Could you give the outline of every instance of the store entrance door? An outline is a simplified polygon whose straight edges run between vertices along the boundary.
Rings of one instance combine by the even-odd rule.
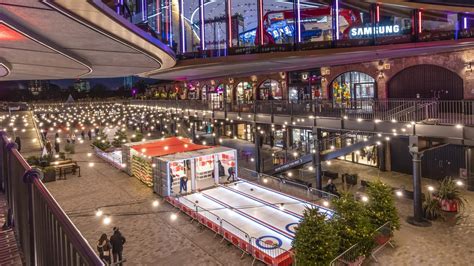
[[[352,101],[351,108],[356,109],[362,109],[369,106],[368,101],[369,100],[375,98],[375,83],[353,83],[353,88],[351,92],[351,95],[353,95]]]
[[[209,100],[210,108],[212,108],[212,110],[218,110],[222,109],[223,103],[223,93],[221,92],[215,92],[213,93],[209,93]]]

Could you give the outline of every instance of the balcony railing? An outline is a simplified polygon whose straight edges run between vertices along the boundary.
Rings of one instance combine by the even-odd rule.
[[[295,102],[272,100],[260,101],[254,101],[243,103],[232,103],[211,101],[191,100],[131,100],[130,104],[142,105],[183,110],[192,110],[199,111],[206,110],[214,112],[218,111],[238,113],[240,117],[250,114],[285,115],[291,116],[322,117],[348,119],[402,122],[422,122],[430,124],[451,125],[474,125],[474,101],[470,100],[463,100],[443,101],[428,99],[372,99],[352,100],[340,102],[322,99],[320,100],[315,100]]]
[[[9,210],[9,224],[13,226],[16,238],[24,255],[25,265],[104,265],[87,242],[40,180],[42,173],[30,167],[16,148],[14,143],[9,141],[5,133],[0,131],[0,183],[4,183]]]

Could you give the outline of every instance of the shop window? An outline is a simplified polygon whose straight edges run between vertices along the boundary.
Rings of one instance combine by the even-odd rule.
[[[378,33],[375,37],[376,41],[376,44],[385,44],[404,43],[412,41],[413,27],[413,14],[414,10],[409,8],[403,7],[398,5],[382,4],[384,5],[379,5],[377,18],[376,25],[378,28]]]
[[[282,98],[282,89],[281,85],[278,81],[274,80],[265,80],[259,87],[259,100],[281,100]]]
[[[237,102],[240,103],[248,103],[252,101],[253,99],[253,94],[252,85],[248,82],[241,82],[237,84],[236,89],[236,94]]]
[[[424,41],[447,40],[456,38],[456,30],[459,26],[458,25],[459,22],[457,13],[450,13],[442,11],[423,10],[425,11],[420,11],[422,24],[421,25],[422,30],[419,37],[420,40]]]
[[[347,72],[340,75],[334,79],[331,85],[333,101],[336,104],[341,105],[345,107],[361,107],[357,104],[364,100],[372,99],[376,97],[376,84],[374,78],[366,74],[361,72]]]

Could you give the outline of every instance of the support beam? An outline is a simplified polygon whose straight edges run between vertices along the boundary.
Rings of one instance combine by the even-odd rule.
[[[423,218],[422,201],[421,176],[422,176],[421,169],[422,165],[421,164],[422,160],[423,152],[420,146],[424,145],[420,141],[419,137],[415,136],[410,136],[409,143],[409,150],[412,157],[413,169],[413,205],[414,213],[413,217],[408,217],[407,222],[414,225],[419,226],[430,226],[431,222]]]
[[[261,165],[261,152],[260,148],[261,144],[261,137],[257,128],[258,127],[256,123],[254,123],[253,128],[254,134],[255,152],[255,168],[256,172],[260,173],[262,172]]]
[[[467,179],[467,189],[470,191],[474,191],[474,149],[473,147],[469,147],[466,152],[466,157]]]
[[[313,166],[315,170],[316,186],[317,189],[322,190],[322,176],[321,155],[321,141],[322,137],[321,130],[322,129],[316,128],[314,129],[313,130],[313,134],[314,146],[315,152],[313,156]]]

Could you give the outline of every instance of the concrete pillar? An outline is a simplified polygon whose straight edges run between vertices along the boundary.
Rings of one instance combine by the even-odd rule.
[[[259,173],[261,172],[261,158],[260,143],[261,141],[260,134],[257,128],[257,124],[255,123],[254,122],[253,128],[254,134],[255,152],[255,171]]]
[[[469,147],[466,151],[466,158],[467,178],[467,189],[470,191],[474,191],[474,152],[473,147]]]
[[[421,222],[423,217],[422,214],[422,199],[421,194],[422,196],[421,183],[421,164],[423,153],[419,152],[411,152],[413,165],[413,192],[414,192],[413,196],[414,196],[413,200],[414,208],[414,220],[418,222]]]
[[[321,153],[320,155],[321,149],[321,140],[322,138],[321,129],[317,128],[313,128],[313,136],[314,146],[315,152],[313,156],[313,166],[315,170],[316,186],[317,189],[322,190],[322,172]]]

